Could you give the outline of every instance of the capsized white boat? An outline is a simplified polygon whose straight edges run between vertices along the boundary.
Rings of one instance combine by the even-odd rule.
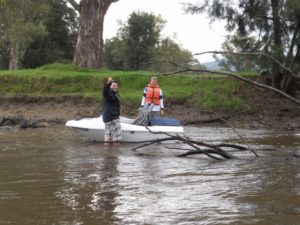
[[[169,137],[166,135],[161,133],[157,134],[154,132],[163,132],[171,134],[179,134],[183,135],[184,130],[180,123],[176,119],[164,118],[159,119],[163,123],[155,122],[146,127],[144,126],[132,124],[133,120],[125,117],[120,117],[121,122],[122,136],[122,142],[130,142],[149,141]],[[105,141],[104,140],[104,136],[105,128],[104,123],[101,116],[95,118],[84,118],[77,120],[70,120],[66,122],[66,126],[74,129],[90,140],[101,142]]]

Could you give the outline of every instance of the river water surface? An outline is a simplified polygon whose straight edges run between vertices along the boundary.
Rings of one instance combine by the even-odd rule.
[[[131,150],[136,144],[124,144],[116,148],[111,148],[85,140],[74,131],[61,126],[23,130],[11,128],[1,128],[0,133],[0,224],[26,224],[30,225],[49,224],[86,224],[90,225],[99,224],[222,224],[296,225],[300,223],[300,159],[292,156],[293,150],[300,150],[300,136],[297,132],[289,133],[281,133],[268,130],[238,130],[253,148],[278,149],[274,151],[258,151],[260,158],[245,152],[238,155],[241,159],[217,161],[203,156],[184,158],[175,157],[180,151],[166,148],[165,144],[151,146],[135,152]],[[191,128],[186,128],[187,135],[209,142],[238,141],[237,135],[230,129],[220,128]],[[178,142],[172,147],[183,147]]]

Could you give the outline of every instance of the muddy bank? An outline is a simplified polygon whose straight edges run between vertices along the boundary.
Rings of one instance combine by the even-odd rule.
[[[74,117],[79,116],[86,116],[91,117],[97,115],[100,111],[100,104],[93,98],[88,98],[80,96],[71,96],[49,97],[31,97],[27,96],[5,97],[1,96],[0,99],[0,117],[16,117],[21,116],[25,119],[33,121],[54,121],[57,123],[63,123],[67,120]]]
[[[239,93],[249,103],[250,109],[237,112],[223,111],[217,110],[214,112],[208,111],[185,104],[184,105],[175,103],[169,104],[167,99],[165,103],[166,107],[165,116],[170,117],[175,117],[181,120],[185,125],[208,126],[229,126],[229,123],[235,127],[260,128],[269,128],[289,130],[295,130],[300,129],[300,108],[286,100],[265,91],[256,91],[256,96],[246,91]],[[63,124],[70,119],[84,117],[93,117],[98,116],[101,112],[102,107],[100,102],[91,97],[75,96],[43,97],[16,96],[12,97],[1,96],[0,99],[0,125],[5,126],[11,124],[20,126],[25,123],[29,124],[29,127],[39,126],[38,123],[43,125],[48,124]],[[137,114],[139,105],[124,103],[122,106],[122,115],[134,118]]]

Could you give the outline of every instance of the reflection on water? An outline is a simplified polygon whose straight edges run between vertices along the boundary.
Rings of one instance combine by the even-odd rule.
[[[264,146],[279,149],[275,151],[258,152],[261,157],[257,158],[252,155],[238,160],[226,160],[219,162],[200,156],[188,158],[176,158],[177,151],[163,149],[164,145],[151,146],[143,150],[139,150],[143,155],[131,151],[132,145],[122,145],[118,148],[111,148],[88,142],[71,130],[59,126],[49,128],[29,130],[5,129],[0,130],[0,224],[194,224],[282,224],[293,225],[300,221],[300,174],[299,159],[291,156],[292,151],[300,148],[300,134],[284,134],[268,130],[238,130],[253,147]],[[206,141],[219,142],[226,140],[240,141],[233,130],[221,128],[187,128],[187,134]]]

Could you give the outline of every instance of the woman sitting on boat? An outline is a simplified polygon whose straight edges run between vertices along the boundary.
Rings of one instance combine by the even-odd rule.
[[[164,113],[163,93],[157,82],[157,77],[151,77],[150,83],[149,83],[147,87],[144,88],[144,91],[141,104],[142,107],[147,107],[151,106],[152,107],[151,112],[151,116],[153,117],[158,116],[162,116],[165,114]]]

